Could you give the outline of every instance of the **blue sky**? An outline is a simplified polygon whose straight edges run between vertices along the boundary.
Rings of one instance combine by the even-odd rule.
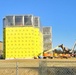
[[[73,45],[76,39],[76,0],[1,0],[0,3],[0,38],[1,42],[3,39],[2,35],[3,29],[2,30],[3,26],[3,20],[2,22],[3,17],[5,17],[7,15],[11,15],[15,14],[13,15],[20,14],[32,14],[36,16],[39,16],[41,21],[41,24],[44,26],[52,26],[52,29],[53,33],[52,31],[53,47],[54,47],[58,45],[63,43],[66,46],[70,48],[72,48]]]

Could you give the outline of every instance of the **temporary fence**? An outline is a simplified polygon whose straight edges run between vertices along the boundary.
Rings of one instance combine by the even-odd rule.
[[[76,61],[55,61],[51,60],[53,61],[43,60],[39,60],[39,62],[36,61],[35,63],[35,59],[34,62],[30,61],[31,62],[17,62],[19,61],[15,62],[0,62],[0,75],[76,75]]]

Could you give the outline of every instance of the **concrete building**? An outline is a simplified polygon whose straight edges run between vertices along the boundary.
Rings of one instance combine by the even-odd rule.
[[[3,43],[4,57],[7,59],[11,59],[18,58],[16,59],[20,58],[18,59],[23,58],[33,58],[34,56],[38,56],[38,54],[40,54],[42,52],[43,48],[43,36],[41,30],[40,21],[39,17],[38,17],[31,15],[15,15],[11,16],[6,16],[3,20],[3,38],[4,36],[3,41],[4,45]]]
[[[43,27],[43,50],[48,50],[52,49],[52,27]]]

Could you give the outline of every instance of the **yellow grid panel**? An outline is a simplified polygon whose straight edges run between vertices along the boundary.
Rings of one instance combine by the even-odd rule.
[[[8,58],[33,58],[34,56],[38,56],[38,54],[42,52],[43,48],[43,38],[42,34],[39,30],[39,28],[29,27],[7,27],[9,28],[5,28],[4,31],[4,37],[5,35],[4,39],[5,43],[4,44],[4,48],[5,46],[4,50],[5,54],[4,52],[5,55],[6,60]]]

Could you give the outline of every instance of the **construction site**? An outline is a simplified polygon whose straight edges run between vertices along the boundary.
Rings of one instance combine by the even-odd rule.
[[[62,44],[57,45],[54,49],[52,46],[52,32],[53,28],[51,27],[46,27],[42,26],[40,22],[40,18],[38,16],[28,15],[8,15],[3,18],[3,43],[1,40],[0,45],[0,75],[62,75],[76,75],[76,49],[75,51],[76,42],[74,43],[72,48],[70,50],[69,46],[68,48]]]

